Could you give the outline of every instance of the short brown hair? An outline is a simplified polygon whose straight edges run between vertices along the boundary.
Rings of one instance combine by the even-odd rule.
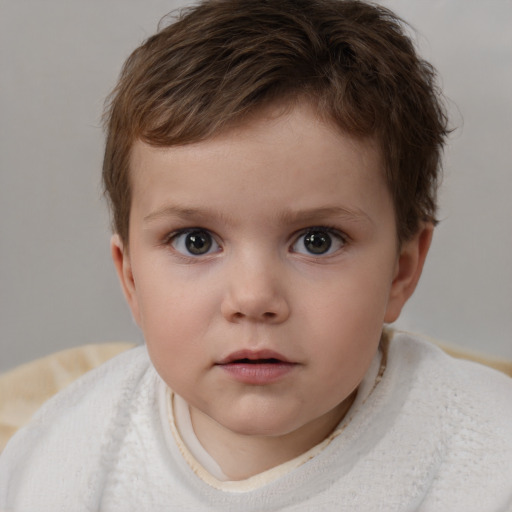
[[[435,222],[438,184],[442,149],[447,133],[447,118],[435,80],[435,72],[430,64],[419,58],[401,20],[384,7],[353,0],[209,0],[182,12],[175,22],[163,28],[133,52],[124,65],[118,84],[110,97],[105,114],[107,137],[103,169],[104,188],[112,209],[114,229],[127,243],[131,200],[129,163],[132,144],[137,138],[153,146],[171,146],[201,141],[226,128],[270,102],[303,99],[313,103],[318,111],[345,132],[357,136],[375,136],[382,151],[387,182],[394,202],[399,240],[405,240],[416,232],[421,221]]]

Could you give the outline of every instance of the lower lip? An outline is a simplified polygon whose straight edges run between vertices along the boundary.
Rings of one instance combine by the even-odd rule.
[[[223,370],[236,380],[242,383],[252,385],[264,385],[276,382],[284,378],[295,369],[297,364],[280,362],[282,363],[257,363],[253,364],[247,363],[231,363],[219,365]]]

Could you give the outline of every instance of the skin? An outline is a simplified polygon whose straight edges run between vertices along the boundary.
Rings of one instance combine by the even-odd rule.
[[[198,439],[231,479],[240,480],[280,464],[304,452],[328,436],[344,416],[378,348],[383,322],[394,322],[417,284],[431,239],[432,225],[422,225],[414,238],[398,245],[392,200],[385,183],[381,156],[373,139],[354,139],[321,120],[310,106],[302,103],[284,112],[269,108],[238,126],[200,143],[159,149],[136,140],[131,159],[133,197],[130,217],[129,248],[114,234],[111,252],[130,308],[145,337],[151,360],[163,380],[189,403],[192,421]],[[223,362],[240,349],[257,354],[269,349],[287,361],[282,374],[272,371],[279,365],[241,366],[241,373],[231,372]],[[208,242],[202,254],[191,254],[187,230],[195,229]],[[254,372],[261,382],[244,382],[244,372]]]

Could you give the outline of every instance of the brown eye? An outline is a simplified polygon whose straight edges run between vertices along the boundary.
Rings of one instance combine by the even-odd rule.
[[[173,236],[171,245],[179,253],[190,256],[200,256],[205,255],[211,252],[219,249],[218,245],[213,238],[209,231],[201,229],[193,229],[180,232]]]
[[[294,243],[292,247],[293,252],[308,255],[319,256],[328,255],[335,252],[344,246],[345,240],[343,236],[339,233],[330,229],[318,227],[320,228],[312,228],[303,232]]]
[[[185,239],[185,244],[187,249],[190,253],[196,255],[201,255],[207,253],[210,249],[212,245],[212,239],[210,234],[204,231],[198,231],[196,232],[188,233]]]
[[[320,231],[312,231],[314,232],[307,233],[304,238],[304,247],[311,253],[317,255],[326,253],[331,248],[332,242],[331,236],[329,233]]]

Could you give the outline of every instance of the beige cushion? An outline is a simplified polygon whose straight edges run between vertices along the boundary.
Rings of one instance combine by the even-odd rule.
[[[496,369],[512,377],[512,362],[504,359],[489,357],[482,354],[457,347],[436,342],[436,344],[442,348],[445,352],[452,356],[460,359],[464,359],[474,361]]]
[[[113,343],[86,345],[58,352],[34,361],[22,365],[0,375],[0,452],[16,430],[28,422],[36,410],[49,398],[88,371],[96,367],[117,354],[134,346],[132,343],[117,342]]]

